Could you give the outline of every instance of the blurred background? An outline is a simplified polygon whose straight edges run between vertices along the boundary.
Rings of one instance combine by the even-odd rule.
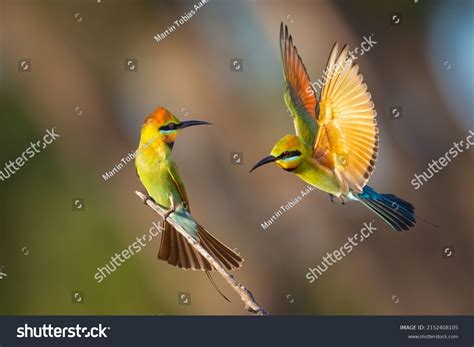
[[[53,127],[60,137],[0,184],[0,271],[7,275],[0,279],[0,314],[38,315],[48,314],[245,315],[241,301],[219,275],[213,278],[233,302],[228,304],[215,291],[203,273],[180,270],[156,259],[161,237],[156,238],[99,284],[94,278],[95,273],[150,228],[160,218],[133,193],[142,188],[131,162],[106,181],[101,177],[137,147],[142,120],[157,106],[164,106],[181,119],[199,119],[213,122],[213,127],[198,127],[183,131],[174,148],[174,155],[189,194],[193,214],[212,234],[239,251],[246,261],[235,273],[236,278],[251,289],[258,302],[272,314],[349,315],[373,315],[474,314],[473,226],[473,149],[466,150],[417,191],[410,182],[416,174],[421,174],[432,160],[443,156],[457,141],[464,140],[474,126],[474,80],[472,64],[474,57],[473,1],[297,1],[210,1],[158,44],[154,38],[195,7],[198,1],[149,1],[103,0],[61,1],[0,0],[0,99],[1,123],[0,170]],[[332,204],[325,193],[314,191],[265,230],[260,226],[282,206],[300,194],[307,184],[271,165],[248,174],[250,167],[268,153],[278,138],[294,131],[282,98],[284,89],[278,41],[280,21],[287,24],[313,82],[320,78],[334,41],[357,47],[371,34],[377,44],[357,60],[377,108],[381,146],[377,166],[369,184],[379,191],[394,193],[413,203],[420,218],[440,226],[436,228],[421,220],[413,231],[397,234],[360,204]],[[316,267],[327,253],[339,248],[369,220],[378,228],[374,234],[310,285],[305,277],[309,267]],[[189,292],[190,305],[180,305],[177,295]],[[82,210],[74,210],[73,199],[81,198]],[[238,59],[242,69],[233,70],[231,60]],[[390,114],[392,106],[401,110],[398,118]],[[240,153],[240,163],[231,161],[234,152]],[[127,69],[127,59],[133,59],[135,69]],[[453,250],[451,258],[443,254],[446,246]],[[73,298],[80,291],[80,304]]]

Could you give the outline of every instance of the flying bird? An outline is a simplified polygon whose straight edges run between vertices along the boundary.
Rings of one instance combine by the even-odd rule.
[[[172,212],[177,211],[185,212],[185,215],[190,216],[189,200],[182,180],[171,154],[173,146],[178,135],[182,129],[192,126],[210,124],[209,122],[195,120],[181,121],[163,107],[158,107],[146,118],[141,130],[139,146],[135,160],[136,171],[149,196],[158,204]],[[158,258],[180,268],[205,271],[215,288],[224,296],[215,285],[209,273],[214,269],[209,262],[196,251],[179,232],[174,229],[172,225],[167,222],[165,218]],[[217,259],[229,270],[240,267],[243,260],[239,255],[208,232],[194,219],[182,218],[182,223],[186,223],[192,231],[192,236],[197,239],[206,250]]]
[[[330,194],[331,202],[336,197],[343,201],[359,201],[375,213],[396,231],[409,230],[416,222],[413,205],[392,194],[379,194],[367,184],[375,166],[379,142],[375,108],[361,74],[358,65],[354,63],[346,44],[340,52],[336,41],[331,51],[325,72],[326,77],[320,93],[319,102],[315,90],[286,26],[282,23],[280,29],[280,46],[285,84],[284,101],[293,119],[296,135],[286,135],[275,144],[269,155],[258,162],[250,171],[254,170],[262,165],[273,162],[282,169],[295,174],[308,183]]]

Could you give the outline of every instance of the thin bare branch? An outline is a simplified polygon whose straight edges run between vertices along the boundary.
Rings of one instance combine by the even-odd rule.
[[[135,193],[139,196],[143,203],[144,202],[163,218],[166,217],[166,221],[172,225],[203,257],[207,259],[212,266],[237,293],[245,304],[245,309],[256,315],[266,315],[268,314],[264,309],[259,306],[250,290],[249,290],[241,284],[226,270],[222,264],[202,247],[199,241],[192,236],[191,232],[187,232],[184,227],[173,218],[176,213],[174,212],[167,215],[168,211],[150,199],[144,194],[142,192],[136,191]]]

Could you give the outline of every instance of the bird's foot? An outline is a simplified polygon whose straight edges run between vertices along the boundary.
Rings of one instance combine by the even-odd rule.
[[[163,216],[163,220],[166,220],[170,215],[176,211],[176,210],[174,207],[165,212],[165,214]]]
[[[146,206],[148,203],[148,201],[152,201],[152,202],[156,203],[152,197],[145,192],[141,192],[147,197],[143,200],[143,202]]]
[[[335,198],[336,198],[340,201],[342,205],[345,205],[347,201],[347,199],[343,196],[342,195],[336,196],[332,194],[329,194],[330,200],[333,204],[335,202]]]
[[[163,220],[165,221],[171,214],[176,212],[177,211],[179,207],[174,200],[173,196],[170,192],[169,197],[171,203],[171,207],[163,216]]]

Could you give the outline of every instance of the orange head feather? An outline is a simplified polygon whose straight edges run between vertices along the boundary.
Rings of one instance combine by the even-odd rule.
[[[180,129],[191,126],[205,124],[211,124],[207,122],[192,120],[182,122],[166,109],[162,107],[157,107],[145,120],[141,132],[140,143],[139,148],[143,151],[147,150],[156,151],[159,149],[167,148],[171,149],[176,139],[178,133]],[[166,146],[162,147],[164,143]]]
[[[169,111],[162,107],[157,107],[151,114],[147,116],[144,122],[141,133],[141,141],[140,146],[152,143],[160,143],[173,144],[176,138],[178,126],[181,122]],[[161,131],[159,129],[167,126],[173,128],[168,131]]]

